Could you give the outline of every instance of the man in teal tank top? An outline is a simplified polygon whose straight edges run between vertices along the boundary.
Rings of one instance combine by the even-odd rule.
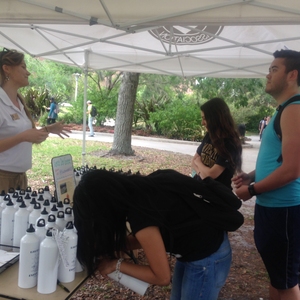
[[[256,164],[256,169],[249,173],[242,173],[232,179],[237,196],[245,201],[256,195],[254,237],[256,246],[261,256],[270,278],[269,300],[300,300],[299,282],[300,260],[300,142],[300,101],[296,101],[286,106],[282,113],[280,123],[282,134],[282,142],[274,130],[274,121],[277,110],[263,133],[263,137]],[[281,50],[274,53],[274,59],[269,69],[265,91],[274,97],[278,105],[282,104],[299,93],[300,79],[300,52],[289,50]],[[277,160],[282,153],[282,161]]]

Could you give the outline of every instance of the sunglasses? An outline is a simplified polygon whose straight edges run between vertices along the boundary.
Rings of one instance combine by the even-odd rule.
[[[4,47],[2,51],[0,51],[0,63],[2,66],[3,61],[2,61],[4,56],[8,54],[9,53],[14,53],[18,51],[14,50],[11,50]]]

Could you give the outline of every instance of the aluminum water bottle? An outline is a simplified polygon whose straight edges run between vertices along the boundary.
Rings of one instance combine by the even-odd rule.
[[[70,221],[74,222],[73,211],[71,207],[67,207],[65,210],[65,219],[66,223]]]
[[[21,196],[23,196],[23,199],[27,207],[31,206],[30,205],[30,201],[31,203],[32,198],[27,192],[26,194]]]
[[[0,194],[0,205],[1,205],[5,196],[6,195],[5,190],[2,190]]]
[[[64,198],[63,203],[64,209],[65,211],[67,207],[71,207],[70,200],[69,198]]]
[[[79,172],[77,170],[74,175],[75,177],[75,185],[76,187],[79,183],[81,179],[81,176]]]
[[[43,204],[43,208],[47,208],[46,209],[49,214],[51,209],[50,205],[50,201],[47,199],[45,199]]]
[[[8,251],[12,249],[13,241],[14,220],[15,212],[16,212],[14,208],[13,201],[9,200],[6,205],[5,209],[2,211],[1,228],[1,237],[0,244],[7,245],[9,246],[2,246],[2,249]]]
[[[1,238],[1,227],[2,211],[4,210],[5,204],[3,199],[4,199],[6,192],[5,194],[5,190],[2,190],[0,194],[0,240]]]
[[[28,211],[32,212],[34,208],[34,206],[36,203],[36,198],[31,198],[31,200],[28,207],[27,208]]]
[[[46,236],[46,232],[47,232],[45,227],[46,223],[45,219],[39,219],[36,224],[35,233],[39,239],[40,243],[44,240]]]
[[[68,283],[73,281],[75,279],[76,259],[77,245],[78,237],[74,230],[72,222],[68,222],[64,230],[60,236],[61,237],[63,241],[63,245],[64,249],[65,259],[62,258],[59,265],[58,272],[58,280],[64,283]]]
[[[44,194],[44,189],[43,188],[39,188],[38,191],[38,197],[42,195],[45,201]]]
[[[18,196],[18,197],[14,205],[15,210],[17,211],[18,210],[20,205],[21,205],[23,201],[23,197],[22,196]]]
[[[45,199],[49,200],[49,203],[51,201],[52,197],[51,193],[50,192],[49,186],[45,186],[44,191],[44,199],[47,200]]]
[[[63,231],[66,225],[66,222],[64,216],[64,212],[62,211],[58,211],[56,221],[56,226],[59,231]]]
[[[27,195],[27,193],[31,194],[32,192],[32,191],[31,187],[26,187],[25,191],[26,193]]]
[[[30,188],[31,193],[30,191],[31,195],[30,193],[31,197],[37,198],[38,196],[38,195],[36,190],[32,191],[31,190]]]
[[[115,280],[126,287],[132,290],[138,294],[142,296],[144,296],[144,295],[146,291],[149,286],[149,283],[145,282],[133,277],[123,273],[114,271],[113,273],[107,274],[108,277],[114,280]]]
[[[46,223],[47,222],[48,216],[49,215],[46,209],[44,208],[41,212],[39,217],[36,222],[40,219],[45,219]]]
[[[55,215],[51,214],[49,214],[47,219],[46,226],[45,225],[46,230],[50,229],[51,228],[57,229],[56,225],[55,221],[56,223],[56,219]]]
[[[25,197],[26,193],[25,189],[20,189],[19,194],[19,196],[21,196]]]
[[[20,247],[20,242],[22,238],[26,233],[26,231],[28,228],[29,211],[28,211],[24,201],[23,201],[19,207],[18,211],[16,213],[15,211],[14,222],[13,241],[13,246],[18,247]],[[18,252],[18,248],[14,248],[14,251]]]
[[[75,272],[78,273],[83,271],[84,269],[83,267],[77,258],[76,259],[76,263]],[[74,229],[74,231],[77,235],[77,230],[74,224],[73,223]]]
[[[12,201],[14,205],[15,205],[19,196],[18,192],[15,191],[12,195],[11,198]]]
[[[15,191],[15,189],[11,187],[12,188],[9,188],[7,193],[10,197],[10,199],[13,195]]]
[[[39,217],[40,217],[41,213],[41,208],[40,203],[35,203],[34,206],[33,210],[30,212],[29,216],[29,220],[28,221],[30,226],[31,223],[34,227],[36,224],[36,222]]]
[[[32,223],[28,229],[27,229],[26,233],[22,238],[20,244],[19,268],[18,275],[18,286],[21,288],[31,288],[37,285],[37,281],[38,269],[39,249],[40,243],[39,239],[36,235]]]
[[[17,194],[19,195],[21,189],[20,186],[17,186],[15,190],[15,192],[19,193]]]
[[[11,198],[9,194],[6,194],[3,199],[3,201],[1,205],[4,209],[5,208],[7,203],[8,203],[9,200],[11,200]]]
[[[63,211],[64,213],[64,207],[62,201],[58,201],[57,206],[58,211]]]
[[[50,205],[51,209],[55,204],[56,206],[58,202],[56,198],[57,197],[52,196],[51,200],[50,201]]]
[[[54,204],[51,209],[50,212],[50,214],[56,215],[54,216],[57,217],[58,210],[56,206],[56,204]]]
[[[59,252],[57,244],[55,240],[52,236],[52,230],[48,230],[45,239],[41,242],[40,247],[39,260],[38,275],[37,292],[43,294],[48,294],[52,293],[56,291],[57,285],[58,265],[59,257]]]
[[[2,216],[2,212],[4,209],[5,208],[0,205],[0,241],[1,239],[1,224]]]
[[[43,195],[39,194],[41,195],[38,195],[37,199],[35,200],[41,204],[42,207],[44,203],[44,199]]]

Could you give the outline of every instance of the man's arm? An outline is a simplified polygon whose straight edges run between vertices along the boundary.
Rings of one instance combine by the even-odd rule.
[[[295,180],[300,177],[300,133],[300,104],[292,104],[285,108],[282,114],[280,123],[282,132],[282,155],[283,161],[281,166],[264,179],[259,182],[255,184],[255,189],[257,193],[261,193],[276,189],[285,185]]]
[[[273,190],[281,187],[295,180],[300,177],[300,154],[299,156],[300,148],[300,104],[292,104],[286,107],[282,113],[280,124],[282,132],[282,155],[283,161],[281,166],[275,170],[268,176],[262,180],[255,183],[255,192],[259,194]],[[236,190],[237,195],[243,200],[247,200],[251,198],[247,186],[244,185]]]

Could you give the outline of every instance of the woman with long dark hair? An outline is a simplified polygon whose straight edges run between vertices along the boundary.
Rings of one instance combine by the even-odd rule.
[[[235,172],[240,172],[242,162],[241,158],[242,154],[242,148],[240,138],[228,106],[224,100],[220,98],[213,98],[205,103],[199,108],[201,109],[202,123],[207,131],[192,161],[192,170],[195,175],[194,178],[200,183],[208,177],[212,178],[231,189],[231,180]],[[210,269],[210,266],[218,263],[217,259],[219,251],[223,253],[223,263],[222,272],[225,276],[222,279],[226,278],[230,268],[231,260],[231,248],[226,231],[224,231],[224,238],[220,247],[215,253],[202,262],[203,268]],[[178,275],[175,267],[174,277],[178,279],[178,285],[183,282],[182,274],[188,273],[189,266],[182,266],[182,270],[178,270]],[[209,271],[213,274],[207,275],[203,269],[203,276],[211,276],[211,278],[218,278],[213,270]],[[225,280],[220,283],[220,288],[225,282]],[[218,280],[212,280],[212,284]],[[226,259],[224,253],[227,253]]]
[[[236,171],[240,173],[242,160],[241,161],[242,149],[241,142],[235,124],[228,106],[224,100],[220,98],[214,98],[204,103],[201,107],[202,123],[207,131],[202,142],[198,148],[192,162],[192,167],[200,178],[211,177],[216,180],[221,182],[230,188],[231,186],[231,179]]]
[[[224,254],[221,249],[218,253],[218,264],[213,267],[218,278],[217,282],[212,278],[209,270],[203,270],[201,262],[215,253],[221,246],[225,230],[235,231],[243,222],[243,216],[238,212],[241,202],[230,190],[223,185],[209,178],[201,182],[172,170],[159,170],[146,176],[134,174],[127,174],[102,170],[93,170],[84,175],[75,190],[73,200],[74,221],[78,234],[77,258],[87,269],[89,274],[93,274],[97,269],[104,276],[115,271],[124,273],[151,284],[168,285],[171,279],[171,273],[166,251],[177,257],[176,264],[195,265],[198,270],[189,276],[177,288],[177,282],[173,280],[171,289],[182,290],[179,296],[177,293],[171,295],[171,300],[188,299],[198,299],[213,300],[217,299],[218,291],[225,281],[227,274],[222,273]],[[121,259],[122,253],[135,249],[143,249],[148,265],[138,265]],[[203,278],[203,272],[208,274],[208,278]],[[128,228],[131,230],[129,235]]]

